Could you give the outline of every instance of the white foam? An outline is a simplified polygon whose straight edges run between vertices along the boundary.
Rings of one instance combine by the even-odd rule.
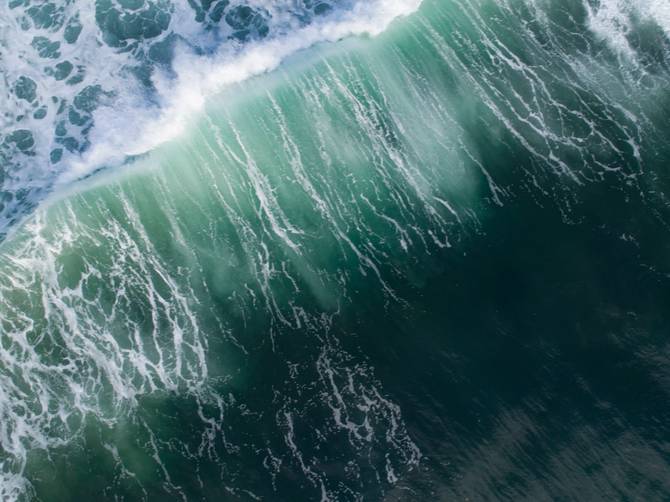
[[[584,4],[588,14],[589,28],[600,38],[606,41],[611,48],[618,54],[631,61],[635,60],[636,54],[629,42],[628,37],[633,28],[633,22],[636,17],[641,20],[655,23],[662,29],[668,38],[670,38],[670,1],[666,0],[601,0],[596,7],[593,7],[585,0]]]
[[[355,35],[379,35],[397,17],[409,15],[419,7],[421,0],[378,0],[370,2],[358,2],[353,8],[268,40],[247,44],[242,48],[229,48],[211,56],[197,56],[182,45],[178,50],[173,65],[177,79],[157,75],[154,79],[160,102],[161,108],[138,110],[138,98],[131,93],[114,103],[114,107],[101,107],[93,115],[97,125],[91,136],[93,147],[83,157],[75,161],[58,179],[59,184],[69,183],[88,174],[102,165],[122,162],[128,156],[144,153],[167,141],[172,140],[184,131],[190,119],[204,108],[207,97],[230,85],[239,83],[254,76],[276,69],[288,56],[321,42],[331,42]]]

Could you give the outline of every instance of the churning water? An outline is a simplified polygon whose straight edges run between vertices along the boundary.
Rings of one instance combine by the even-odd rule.
[[[670,492],[670,6],[665,0],[188,0],[7,1],[0,9],[0,499],[5,500],[319,500],[668,499]]]

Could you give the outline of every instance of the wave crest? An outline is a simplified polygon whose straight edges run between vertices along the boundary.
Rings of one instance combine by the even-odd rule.
[[[1,70],[0,92],[9,104],[0,122],[0,170],[0,237],[60,183],[69,183],[101,167],[122,163],[128,156],[145,152],[180,133],[189,115],[202,108],[206,96],[225,86],[275,68],[287,56],[321,41],[333,41],[350,35],[379,33],[396,17],[416,10],[421,0],[282,0],[270,2],[259,0],[190,0],[186,3],[169,0],[103,0],[76,3],[54,2],[33,5],[27,0],[13,0],[0,9]]]

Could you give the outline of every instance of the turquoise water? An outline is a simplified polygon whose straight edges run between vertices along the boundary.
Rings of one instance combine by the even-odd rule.
[[[110,161],[82,168],[105,134],[118,92],[92,104],[90,145],[38,176],[40,155],[4,149],[9,172],[30,172],[29,177],[5,177],[6,236],[0,246],[0,495],[7,500],[483,500],[529,499],[662,500],[670,497],[668,313],[670,305],[668,208],[670,25],[663,3],[502,0],[425,0],[415,13],[409,9],[378,34],[348,37],[295,52],[270,72],[232,82],[179,119],[180,130],[166,142],[152,141],[164,124],[140,130],[151,149],[120,164]],[[280,22],[277,35],[263,33],[260,17],[248,17],[250,46],[291,38]],[[127,50],[96,17],[112,53]],[[343,19],[353,6],[333,4],[327,14]],[[133,114],[118,113],[123,129],[134,130]],[[325,7],[304,4],[311,17]],[[137,2],[149,10],[161,3]]]

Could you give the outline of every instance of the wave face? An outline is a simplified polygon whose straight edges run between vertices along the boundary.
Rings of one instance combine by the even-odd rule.
[[[653,0],[501,0],[257,1],[106,0],[58,3],[12,0],[1,6],[2,125],[0,232],[12,231],[0,242],[0,500],[327,500],[670,499],[669,432],[670,194],[670,41],[667,3]]]

